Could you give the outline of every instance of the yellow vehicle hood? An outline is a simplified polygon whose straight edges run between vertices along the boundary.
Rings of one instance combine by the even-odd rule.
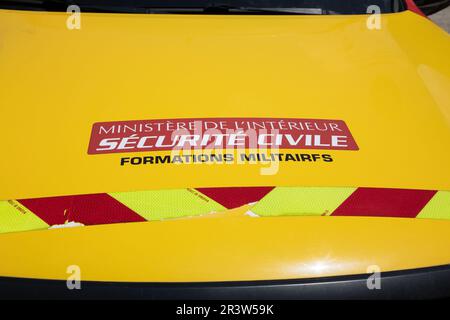
[[[367,16],[268,16],[81,14],[81,30],[70,30],[65,26],[69,14],[0,10],[0,91],[2,151],[0,200],[108,192],[195,187],[260,186],[320,186],[339,187],[356,186],[450,190],[450,90],[450,37],[427,19],[411,12],[382,15],[380,31],[367,29]],[[345,122],[359,150],[318,150],[333,157],[334,162],[281,162],[276,174],[260,174],[266,163],[215,165],[168,164],[158,165],[120,165],[123,153],[87,154],[94,123],[134,120],[204,119],[209,118],[331,119]],[[162,154],[167,151],[127,152],[126,157]]]
[[[432,217],[450,216],[450,87],[450,37],[429,20],[411,12],[381,15],[381,30],[368,30],[366,16],[278,16],[81,14],[81,29],[67,29],[67,13],[35,12],[0,10],[0,96],[2,151],[0,159],[0,233],[0,239],[0,276],[57,279],[66,279],[67,266],[77,264],[83,271],[83,280],[112,281],[214,281],[300,278],[365,273],[369,265],[377,265],[384,271],[449,264],[450,222],[424,219],[393,219],[385,216]],[[313,146],[281,147],[279,153],[292,155],[296,161],[250,161],[225,163],[188,163],[130,164],[135,161],[173,155],[170,150],[136,149],[113,150],[100,150],[99,125],[170,125],[200,120],[214,124],[270,121],[279,126],[291,121],[308,126],[333,124],[344,130],[345,138],[328,135]],[[243,194],[277,187],[254,206],[230,206],[237,209],[200,218],[147,223],[133,223],[30,232],[8,232],[44,229],[66,222],[88,224],[122,222],[159,220],[150,204],[160,209],[188,213],[201,206],[204,214],[221,208],[212,188],[243,187],[262,187],[238,190],[231,201]],[[358,192],[361,214],[369,213],[374,196],[387,213],[383,218],[323,217],[319,215],[355,215],[353,196]],[[244,215],[311,214],[317,217],[251,218]],[[301,155],[319,155],[319,161],[302,160]],[[116,218],[119,210],[127,219]],[[106,198],[110,207],[100,207]],[[251,155],[262,151],[243,150]]]

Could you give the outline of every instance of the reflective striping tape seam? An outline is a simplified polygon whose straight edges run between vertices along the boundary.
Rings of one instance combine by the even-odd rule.
[[[257,201],[274,187],[260,187],[256,188],[246,187],[248,188],[194,189],[155,190],[148,191],[128,192],[53,197],[4,201],[0,203],[0,233],[18,231],[26,231],[46,228],[56,225],[63,225],[68,222],[74,222],[86,225],[91,225],[159,220],[202,215],[216,212],[220,212],[246,204],[250,201]],[[26,218],[19,216],[20,210],[26,213]],[[218,201],[213,200],[209,195],[214,196]],[[15,203],[16,208],[9,203]]]

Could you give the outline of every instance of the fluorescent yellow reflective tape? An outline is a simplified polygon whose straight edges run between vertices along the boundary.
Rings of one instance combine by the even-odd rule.
[[[443,219],[450,219],[450,191],[438,191],[433,197],[427,204],[420,212],[417,217],[418,218]]]
[[[253,207],[251,211],[261,216],[299,215],[329,215],[346,199],[357,189],[355,188],[336,188],[314,187],[277,187],[268,194]]]
[[[0,201],[0,233],[24,231],[43,229],[46,229],[50,226],[47,224],[34,214],[26,208],[16,201],[12,200],[6,201]]]
[[[227,210],[223,206],[199,192],[193,189],[176,189],[172,190],[158,190],[131,192],[112,193],[108,194],[147,220],[158,220],[183,217],[188,216],[194,216]]]

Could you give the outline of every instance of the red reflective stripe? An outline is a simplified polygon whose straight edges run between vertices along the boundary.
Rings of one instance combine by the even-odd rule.
[[[414,0],[406,0],[406,2],[408,10],[409,10],[418,14],[422,16],[426,17],[426,16],[419,7],[415,4]]]
[[[107,194],[93,194],[89,195],[65,196],[33,199],[17,200],[22,204],[43,220],[49,225],[62,224],[67,220],[82,223],[86,225],[107,224],[125,222],[135,222],[146,221],[145,219]]]
[[[258,201],[271,191],[275,187],[231,187],[227,188],[195,188],[200,192],[222,205],[229,209],[234,208],[254,202]]]
[[[331,214],[334,216],[365,216],[388,217],[407,217],[411,218],[416,217],[421,210],[431,199],[437,191],[431,190],[397,189],[381,188],[359,188],[354,192]]]

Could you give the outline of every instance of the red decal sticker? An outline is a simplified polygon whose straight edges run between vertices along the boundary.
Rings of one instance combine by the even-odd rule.
[[[334,216],[365,216],[388,217],[403,217],[414,218],[432,198],[437,191],[431,190],[398,189],[382,188],[358,188],[355,192],[340,205],[332,214]]]
[[[200,118],[198,119],[177,119],[104,122],[94,124],[92,130],[88,153],[93,154],[171,150],[237,149],[314,149],[337,150],[358,150],[358,147],[347,126],[343,120],[304,119],[272,118]]]
[[[92,194],[88,195],[84,195],[66,196],[17,200],[22,204],[48,224],[50,225],[63,224],[67,221],[79,222],[88,225],[106,224],[128,222],[141,222],[146,220],[142,217],[118,201],[107,194]]]

